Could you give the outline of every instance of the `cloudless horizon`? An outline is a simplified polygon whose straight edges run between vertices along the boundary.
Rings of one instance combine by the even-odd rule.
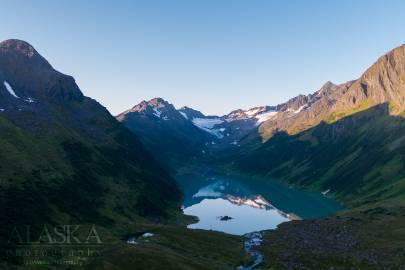
[[[327,81],[341,83],[357,78],[383,54],[405,42],[405,2],[368,0],[350,1],[276,1],[254,0],[154,1],[55,1],[41,0],[37,1],[3,0],[2,5],[0,40],[15,38],[29,42],[59,71],[73,76],[84,94],[96,99],[115,115],[142,101],[161,96],[178,107],[187,106],[200,110],[204,113],[222,115],[239,108],[246,109],[254,106],[279,104],[299,94],[307,94],[316,91]]]

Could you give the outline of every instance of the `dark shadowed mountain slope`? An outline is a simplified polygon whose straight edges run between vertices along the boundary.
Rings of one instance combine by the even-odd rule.
[[[206,144],[211,143],[217,139],[214,135],[199,128],[186,118],[169,103],[161,98],[156,98],[149,101],[144,101],[130,109],[117,116],[117,119],[140,137],[142,141],[155,156],[160,161],[170,167],[177,167],[178,163],[190,162],[194,159],[203,156],[208,153]]]
[[[236,110],[224,116],[217,116],[205,115],[200,111],[187,107],[183,107],[177,110],[173,105],[160,98],[155,98],[149,101],[143,101],[132,108],[118,115],[116,118],[131,130],[139,136],[142,141],[155,156],[156,158],[169,167],[176,168],[197,160],[202,161],[210,161],[217,153],[234,149],[239,147],[240,142],[248,135],[258,130],[259,125],[276,113],[276,107],[265,106],[257,107],[247,110]]]
[[[202,118],[204,118],[206,117],[203,113],[199,111],[186,106],[183,107],[178,110],[186,119]]]
[[[0,146],[2,150],[0,154],[0,242],[3,248],[14,226],[30,225],[33,233],[41,229],[44,224],[74,224],[93,223],[111,228],[149,219],[162,220],[170,215],[177,207],[180,197],[180,193],[173,179],[154,161],[134,134],[121,125],[107,110],[94,100],[83,95],[73,78],[57,71],[28,43],[17,40],[8,40],[0,43]]]

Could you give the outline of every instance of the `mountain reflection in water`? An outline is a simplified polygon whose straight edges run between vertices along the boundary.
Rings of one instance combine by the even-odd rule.
[[[243,178],[232,176],[220,176],[214,175],[206,176],[189,174],[187,175],[178,175],[177,179],[183,188],[185,196],[183,206],[183,210],[185,214],[197,216],[199,220],[197,223],[191,224],[187,228],[198,229],[215,230],[238,235],[242,235],[249,232],[276,228],[278,224],[291,220],[300,219],[302,213],[302,218],[325,216],[341,209],[340,205],[319,193],[307,192],[301,191],[287,187],[270,180],[266,180],[266,186],[254,184],[254,181],[247,181]]]

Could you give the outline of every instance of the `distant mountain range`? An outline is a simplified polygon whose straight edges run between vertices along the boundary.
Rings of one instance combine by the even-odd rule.
[[[224,116],[206,115],[199,111],[185,106],[177,110],[172,104],[160,98],[155,98],[148,101],[143,101],[132,108],[118,115],[116,118],[130,129],[140,136],[141,139],[152,152],[159,152],[157,158],[164,162],[182,159],[197,158],[210,158],[210,154],[215,154],[219,151],[234,149],[247,142],[247,140],[259,132],[259,127],[265,122],[273,118],[278,114],[282,114],[288,117],[293,116],[301,111],[316,98],[311,96],[299,96],[284,103],[277,106],[265,106],[255,107],[247,110],[237,109]],[[181,165],[181,162],[174,162]]]
[[[116,118],[135,132],[153,153],[169,152],[173,155],[179,151],[190,150],[186,159],[189,163],[189,158],[213,160],[222,165],[231,164],[232,168],[244,173],[273,176],[296,185],[310,186],[321,191],[330,190],[330,193],[350,204],[358,205],[366,202],[394,198],[405,193],[404,181],[405,177],[405,168],[402,161],[402,149],[405,145],[402,134],[404,126],[403,119],[405,108],[405,45],[388,52],[383,56],[358,79],[337,85],[327,81],[320,89],[309,95],[300,95],[276,106],[264,106],[243,110],[239,109],[222,116],[207,116],[196,110],[186,107],[177,110],[169,103],[160,99],[144,101],[132,109],[121,114]],[[152,129],[150,123],[158,123]],[[181,122],[183,129],[178,128]]]
[[[116,118],[138,134],[139,133],[148,146],[148,139],[155,137],[156,133],[166,134],[156,138],[165,140],[159,147],[160,149],[164,148],[168,134],[174,135],[179,129],[178,125],[187,123],[187,128],[182,130],[182,136],[188,137],[187,141],[199,141],[199,148],[194,152],[197,156],[201,151],[208,152],[217,149],[224,149],[237,146],[246,142],[248,138],[255,138],[257,134],[263,132],[264,128],[270,125],[273,130],[282,130],[282,124],[271,125],[277,121],[281,123],[295,119],[304,112],[308,111],[313,105],[322,99],[331,95],[334,90],[343,87],[349,86],[352,82],[340,85],[335,85],[330,82],[326,82],[322,88],[313,94],[307,95],[300,95],[276,106],[259,106],[247,110],[237,109],[225,115],[220,116],[212,115],[205,115],[201,112],[186,106],[179,109],[177,109],[171,104],[161,98],[155,98],[148,101],[143,101],[132,108],[118,115]],[[152,129],[145,129],[146,126],[152,123],[159,124]],[[201,131],[199,136],[195,137],[195,126]],[[263,139],[269,139],[267,128],[263,135]],[[179,137],[170,139],[182,141]],[[160,143],[156,139],[152,140],[153,143]],[[174,146],[174,151],[178,148]]]
[[[156,158],[171,169],[183,166],[184,162],[197,161],[211,161],[219,156],[228,155],[235,151],[239,152],[242,146],[247,146],[259,141],[263,142],[269,139],[275,132],[290,128],[295,123],[308,126],[313,119],[309,118],[306,122],[302,121],[294,122],[318,103],[325,103],[325,99],[330,98],[335,90],[350,86],[354,82],[349,82],[339,86],[327,81],[319,90],[309,95],[300,95],[276,106],[259,106],[247,110],[237,109],[223,116],[205,115],[199,111],[186,106],[179,109],[161,98],[155,98],[148,101],[143,101],[132,108],[120,114],[116,118],[139,136],[142,141],[152,153],[157,153]]]

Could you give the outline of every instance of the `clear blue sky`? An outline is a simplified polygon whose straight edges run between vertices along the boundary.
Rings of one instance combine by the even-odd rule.
[[[112,1],[43,1],[2,0],[0,14],[0,39],[18,38],[28,41],[60,71],[74,76],[83,92],[99,101],[115,115],[143,100],[159,96],[179,106],[187,105],[211,114],[223,114],[237,108],[247,108],[258,105],[274,105],[298,94],[305,94],[315,91],[327,80],[338,83],[356,78],[383,53],[405,42],[405,1],[347,0],[327,1],[216,0]]]

